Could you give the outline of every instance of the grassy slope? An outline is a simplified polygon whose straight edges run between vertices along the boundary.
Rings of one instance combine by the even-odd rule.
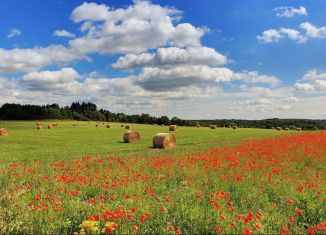
[[[113,128],[108,129],[102,124],[97,129],[94,122],[79,122],[77,127],[72,127],[72,122],[59,122],[59,127],[51,130],[45,129],[37,132],[35,126],[35,122],[23,121],[15,121],[2,124],[1,127],[5,127],[10,129],[10,137],[0,137],[0,162],[37,159],[38,160],[67,159],[76,158],[87,155],[98,155],[102,156],[107,155],[123,156],[134,155],[163,155],[167,154],[174,155],[192,152],[203,151],[224,146],[232,146],[236,144],[241,140],[251,138],[263,138],[290,132],[278,132],[274,130],[254,129],[239,129],[235,130],[226,128],[221,128],[214,130],[208,128],[180,127],[175,133],[177,140],[178,148],[174,150],[157,150],[151,148],[153,135],[158,132],[167,132],[168,127],[140,125],[133,125],[133,130],[139,131],[141,135],[141,142],[138,144],[128,144],[122,143],[122,137],[125,129],[120,126],[120,123],[114,123]],[[45,128],[49,122],[43,122]]]

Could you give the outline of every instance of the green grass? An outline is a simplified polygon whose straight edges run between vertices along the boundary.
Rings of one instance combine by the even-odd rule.
[[[1,127],[10,128],[10,136],[6,137],[0,137],[0,162],[8,162],[26,160],[65,160],[73,158],[77,158],[88,155],[105,156],[109,155],[120,156],[139,156],[164,155],[168,154],[174,156],[181,154],[195,152],[204,151],[225,146],[233,146],[245,139],[254,139],[265,138],[290,132],[278,132],[274,130],[243,128],[234,130],[227,128],[210,129],[206,127],[199,128],[193,127],[179,127],[177,131],[173,133],[176,135],[178,147],[172,150],[162,150],[152,149],[152,139],[155,134],[159,132],[168,132],[168,127],[133,124],[133,129],[139,132],[141,136],[141,141],[137,144],[126,144],[122,142],[122,137],[125,129],[121,127],[121,123],[113,123],[113,128],[107,129],[102,123],[97,129],[94,122],[78,122],[78,127],[73,127],[71,122],[67,121],[63,122],[58,122],[59,126],[51,130],[46,129],[47,125],[52,122],[42,122],[44,125],[44,129],[40,131],[36,131],[35,122],[29,121],[10,121],[1,125]]]

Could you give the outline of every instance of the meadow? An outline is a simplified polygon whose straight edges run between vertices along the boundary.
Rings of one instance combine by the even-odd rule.
[[[167,132],[167,127],[158,126],[134,125],[132,129],[139,131],[142,142],[135,144],[122,143],[122,136],[125,130],[117,123],[113,123],[113,128],[107,129],[103,124],[96,128],[94,122],[79,122],[76,127],[72,127],[72,122],[59,122],[59,128],[36,131],[35,122],[15,121],[1,125],[10,129],[10,136],[0,138],[0,233],[55,234],[194,234],[202,233],[215,234],[267,234],[322,234],[326,232],[325,204],[326,200],[325,188],[326,132],[300,132],[257,129],[245,129],[180,127],[175,133],[178,146],[172,150],[152,149],[152,138],[156,132]]]
[[[142,156],[163,155],[168,154],[173,156],[185,153],[204,151],[225,146],[233,146],[243,139],[269,137],[282,134],[287,134],[290,132],[280,132],[263,129],[249,129],[251,128],[233,130],[228,128],[222,128],[214,130],[207,128],[185,127],[178,127],[178,131],[173,132],[177,139],[178,148],[171,150],[160,150],[152,149],[152,139],[155,134],[159,132],[169,132],[167,126],[161,126],[133,124],[132,129],[139,132],[141,136],[141,142],[134,144],[127,144],[123,143],[123,134],[126,130],[120,126],[124,123],[113,123],[112,128],[108,129],[101,123],[99,127],[95,127],[96,122],[76,122],[70,121],[58,122],[59,127],[48,130],[47,125],[54,122],[48,121],[43,121],[44,129],[40,131],[36,130],[35,122],[27,121],[9,121],[0,126],[10,130],[10,136],[7,138],[0,138],[1,144],[0,162],[12,161],[35,160],[65,160],[90,155],[109,156],[107,155],[122,156],[131,156],[138,155]],[[73,123],[77,123],[76,127],[71,126]]]

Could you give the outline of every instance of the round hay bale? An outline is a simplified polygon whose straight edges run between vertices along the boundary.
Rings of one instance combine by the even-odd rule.
[[[202,127],[198,124],[195,126],[198,128]]]
[[[52,127],[58,127],[58,123],[54,122],[56,123],[52,123]]]
[[[100,126],[98,125],[100,124],[95,124],[96,127]]]
[[[169,131],[176,131],[177,129],[177,125],[170,125],[169,127]]]
[[[160,148],[167,149],[176,147],[176,139],[174,135],[170,133],[157,133],[153,138],[153,147],[156,148]]]
[[[0,128],[0,136],[8,136],[9,134],[9,130],[5,128]]]
[[[236,129],[237,129],[237,126],[234,126],[231,128]]]
[[[277,131],[281,131],[282,129],[282,127],[277,127],[277,129],[276,127]]]
[[[52,125],[48,125],[48,129],[51,129],[52,127]]]
[[[42,124],[38,124],[40,125],[37,125],[37,130],[39,130],[43,129],[43,125]]]
[[[123,123],[122,125],[121,123],[121,127],[124,127]]]
[[[108,124],[107,123],[106,128],[111,128],[112,126],[112,124]]]
[[[288,131],[290,129],[288,128],[284,128],[285,131]]]
[[[296,131],[302,131],[302,128],[296,128]]]
[[[131,129],[132,125],[128,124],[126,126],[125,124],[125,129]]]
[[[73,127],[77,126],[77,123],[73,123],[72,125]]]
[[[216,129],[218,127],[215,125],[210,125],[209,127],[212,129]]]
[[[136,143],[140,141],[140,134],[138,132],[130,130],[129,130],[125,132],[123,138],[124,142],[127,143]]]

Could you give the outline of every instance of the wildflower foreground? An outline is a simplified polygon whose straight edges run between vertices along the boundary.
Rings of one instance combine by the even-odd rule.
[[[325,204],[326,200],[325,189],[326,132],[319,132],[279,137],[260,141],[246,141],[233,148],[223,148],[206,152],[173,157],[109,157],[105,158],[87,157],[79,160],[44,162],[37,161],[12,163],[0,166],[0,233],[68,233],[89,234],[114,233],[132,234],[154,233],[165,234],[232,233],[257,234],[261,233],[302,234],[321,234],[326,232]]]

